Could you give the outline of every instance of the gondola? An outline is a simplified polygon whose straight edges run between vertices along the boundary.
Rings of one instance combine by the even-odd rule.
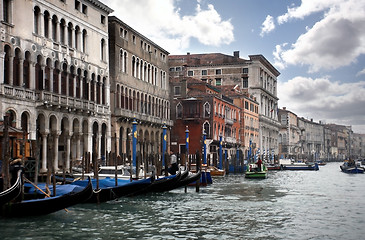
[[[149,186],[148,187],[134,193],[128,196],[134,196],[148,193],[155,192],[163,192],[171,190],[173,187],[174,186],[177,184],[181,177],[181,170],[180,170],[174,175],[166,176],[161,178],[155,179],[155,181]]]
[[[132,195],[136,192],[141,191],[149,187],[153,183],[154,177],[144,179],[136,180],[131,181],[123,179],[118,179],[116,187],[115,184],[115,179],[111,178],[99,179],[99,189],[97,189],[97,184],[96,179],[92,179],[93,190],[94,188],[91,198],[86,202],[91,203],[100,203],[113,200],[122,197]],[[84,180],[78,180],[70,184],[75,185],[83,186],[86,184]]]
[[[17,174],[17,179],[15,183],[8,189],[1,192],[0,193],[0,207],[5,204],[16,198],[21,192],[22,185],[21,176],[21,170],[19,170]]]
[[[3,205],[0,212],[0,215],[7,217],[22,217],[31,216],[44,215],[52,213],[86,201],[91,197],[93,192],[90,177],[87,186],[83,188],[81,187],[76,187],[70,192],[61,195],[39,199],[24,200],[20,202],[9,202]]]
[[[195,182],[199,179],[200,179],[201,175],[201,171],[199,170],[198,172],[194,173],[188,174],[188,176],[183,179],[180,180],[175,187],[175,189],[178,188],[188,185]]]

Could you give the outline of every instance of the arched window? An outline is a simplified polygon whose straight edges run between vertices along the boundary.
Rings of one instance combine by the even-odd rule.
[[[59,82],[60,68],[58,60],[57,62],[56,60],[55,65],[53,71],[53,92],[55,93],[59,93]]]
[[[30,63],[31,55],[29,51],[28,50],[25,54],[25,59],[23,63],[23,86],[26,88],[30,88]]]
[[[135,73],[135,67],[136,61],[135,56],[132,56],[132,76],[135,77],[136,76]]]
[[[106,104],[105,91],[105,86],[106,78],[104,77],[102,81],[102,93],[101,91],[102,98],[102,102],[101,102],[104,106]]]
[[[124,59],[123,64],[124,62],[123,70],[126,74],[128,72],[127,69],[127,54],[128,53],[124,52]]]
[[[101,39],[100,45],[101,51],[101,60],[103,60],[103,62],[106,58],[106,43],[104,39]]]
[[[210,104],[207,102],[206,102],[203,107],[204,109],[204,116],[205,118],[209,118],[210,116],[210,112],[211,112],[210,108]]]
[[[67,77],[68,73],[67,72],[67,65],[65,62],[62,67],[61,80],[61,93],[62,95],[66,95],[67,93]]]
[[[51,82],[50,84],[51,74],[51,59],[48,58],[46,61],[45,72],[45,84],[44,88],[46,91],[50,91],[50,86]]]
[[[73,34],[73,27],[72,23],[69,23],[67,29],[68,41],[68,45],[71,49],[73,46],[73,39],[72,34],[73,36],[72,32]]]
[[[72,97],[74,96],[74,87],[75,71],[75,67],[73,66],[70,67],[70,72],[68,80],[68,85],[69,83],[68,90],[68,95]]]
[[[80,50],[80,28],[81,27],[77,26],[75,28],[75,49]],[[104,61],[104,58],[103,59]]]
[[[11,74],[9,70],[10,68],[10,64],[13,64],[10,62],[11,54],[11,48],[7,45],[5,45],[4,48],[5,55],[4,60],[4,83],[6,84],[10,84],[10,74]]]
[[[42,60],[42,56],[38,55],[37,58],[37,62],[35,66],[35,74],[36,86],[36,90],[43,90],[43,71],[41,65]]]
[[[181,119],[182,118],[182,114],[183,108],[181,104],[182,103],[178,103],[176,107],[176,117],[177,119]]]
[[[20,72],[21,64],[20,66],[21,58],[21,54],[20,49],[16,48],[15,51],[15,55],[13,61],[13,85],[16,86],[20,86]]]
[[[83,99],[88,100],[89,100],[89,88],[88,73],[87,71],[84,71],[83,80]]]
[[[101,94],[101,79],[100,75],[98,75],[96,85],[96,103],[99,104],[100,104]]]
[[[52,37],[53,41],[57,42],[58,41],[57,37],[58,31],[58,20],[56,16],[54,15],[52,18]]]
[[[91,97],[90,99],[91,101],[95,101],[95,83],[96,85],[95,80],[96,82],[95,78],[95,74],[93,72],[91,80],[91,86],[90,97]]]
[[[34,33],[38,35],[40,34],[40,27],[41,29],[40,22],[41,13],[40,15],[40,9],[39,7],[35,7],[34,10]]]
[[[61,44],[65,44],[66,41],[65,37],[66,27],[66,23],[64,19],[62,19],[60,23],[60,42]]]
[[[50,15],[47,11],[45,12],[44,13],[44,34],[45,38],[49,38],[49,23]]]
[[[209,122],[205,122],[203,125],[204,132],[206,133],[206,137],[209,138],[210,138],[210,126]]]
[[[82,75],[82,71],[79,67],[79,69],[77,69],[76,82],[76,97],[79,98],[80,98],[81,94],[81,83]]]
[[[83,30],[82,35],[82,52],[85,53],[87,52],[87,31],[85,30]]]

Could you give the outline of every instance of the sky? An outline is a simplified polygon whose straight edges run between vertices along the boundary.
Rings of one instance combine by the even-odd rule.
[[[284,107],[298,116],[320,122],[351,126],[354,132],[365,134],[365,0],[198,0],[100,0],[115,11],[112,14],[170,53],[170,55],[208,53],[221,53],[230,55],[239,50],[241,59],[249,59],[249,55],[261,54],[281,73],[278,79],[278,87],[279,109]]]

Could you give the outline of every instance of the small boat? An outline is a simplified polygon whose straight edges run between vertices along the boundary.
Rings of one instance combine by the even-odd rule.
[[[217,167],[213,166],[208,166],[207,169],[210,173],[210,174],[212,177],[219,176],[225,176],[226,172],[225,170],[219,169]]]
[[[312,170],[316,171],[319,170],[319,167],[317,163],[316,162],[312,163],[308,162],[295,162],[290,159],[280,159],[279,161],[282,168],[282,170]]]
[[[265,165],[263,163],[260,168],[259,168],[257,164],[249,164],[249,166],[246,171],[245,174],[245,178],[247,178],[262,179],[267,178],[267,169]]]
[[[266,164],[267,171],[268,170],[282,170],[282,166],[279,164]]]
[[[43,215],[55,212],[86,201],[91,197],[93,192],[90,177],[88,184],[85,188],[79,187],[74,187],[72,191],[65,194],[59,195],[52,197],[48,197],[39,199],[35,199],[25,200],[18,202],[9,202],[3,205],[0,212],[0,215],[7,217],[21,217],[30,216]]]
[[[356,164],[348,161],[345,161],[340,167],[340,170],[341,168],[342,172],[352,174],[364,173],[364,167],[361,167],[360,164]]]
[[[17,179],[15,183],[8,189],[1,192],[0,193],[0,207],[5,204],[18,197],[21,192],[22,186],[21,175],[21,171],[18,171],[17,175]],[[2,184],[0,185],[1,189],[3,188]]]
[[[154,181],[154,177],[144,179],[136,180],[117,179],[117,185],[115,185],[115,178],[109,178],[99,179],[99,189],[97,189],[97,183],[96,179],[92,179],[92,185],[94,190],[92,195],[89,200],[86,201],[89,203],[100,203],[113,200],[118,198],[132,195],[137,192],[141,191],[148,188]],[[86,186],[86,181],[84,180],[78,180],[71,183],[71,185]]]

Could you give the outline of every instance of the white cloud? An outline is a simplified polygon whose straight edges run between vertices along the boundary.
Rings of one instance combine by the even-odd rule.
[[[220,46],[224,44],[229,44],[234,41],[233,26],[229,20],[223,20],[212,4],[202,6],[198,0],[194,13],[190,15],[182,16],[180,9],[177,7],[179,0],[101,0],[115,11],[110,15],[114,15],[124,22],[168,51],[172,54],[186,53],[186,49],[190,47],[190,40],[194,38],[204,45],[215,46]]]
[[[363,70],[359,71],[356,75],[357,77],[361,75],[364,75],[365,73],[365,67]]]
[[[295,43],[285,50],[276,51],[277,55],[277,61],[282,63],[282,65],[309,65],[309,72],[317,72],[323,69],[330,70],[349,65],[357,61],[358,57],[365,53],[365,1],[361,0],[326,0],[322,1],[302,0],[301,6],[297,7],[289,8],[287,13],[278,17],[278,22],[282,24],[292,19],[301,19],[315,12],[324,12],[323,19],[314,24],[312,28],[307,27],[307,31],[300,36]]]
[[[265,20],[262,24],[260,36],[262,37],[266,34],[274,30],[275,29],[274,18],[272,16],[268,15]]]
[[[316,118],[318,120],[326,120],[327,123],[334,123],[344,125],[352,125],[358,131],[365,132],[365,107],[364,109],[365,101],[365,81],[353,83],[347,83],[331,82],[329,77],[319,78],[315,79],[303,77],[296,77],[284,83],[280,82],[278,84],[279,107],[284,107],[302,117]]]

